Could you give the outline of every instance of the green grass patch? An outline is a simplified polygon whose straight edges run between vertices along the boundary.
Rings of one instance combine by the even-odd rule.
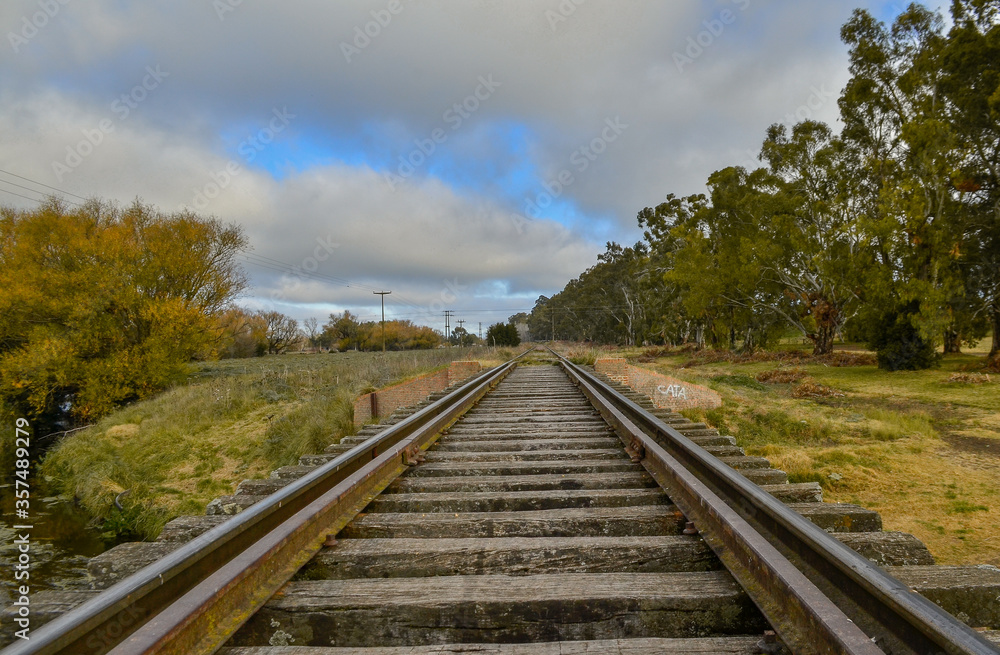
[[[990,511],[987,506],[975,504],[964,500],[956,500],[950,504],[947,510],[949,514],[968,514],[981,511]]]
[[[728,374],[724,375],[717,375],[712,377],[711,381],[716,383],[734,387],[741,387],[761,391],[767,391],[768,387],[754,378],[746,374]]]
[[[820,473],[812,472],[797,472],[788,474],[788,479],[789,483],[805,483],[814,482],[824,486],[828,484],[828,479]]]

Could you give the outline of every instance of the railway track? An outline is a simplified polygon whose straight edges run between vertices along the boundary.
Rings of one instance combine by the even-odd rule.
[[[245,482],[236,495],[217,504],[238,515],[175,520],[160,537],[169,554],[41,628],[31,642],[15,645],[2,653],[189,653],[218,651],[230,655],[338,655],[469,652],[528,655],[558,653],[780,653],[782,641],[793,653],[999,653],[993,644],[912,591],[928,567],[891,568],[908,583],[888,577],[857,550],[890,566],[926,562],[921,550],[894,533],[881,533],[878,515],[853,506],[819,503],[817,485],[781,485],[784,475],[736,448],[731,438],[675,417],[665,423],[586,370],[550,354],[532,353],[533,365],[511,363],[482,375],[408,418],[276,472],[274,480]]]

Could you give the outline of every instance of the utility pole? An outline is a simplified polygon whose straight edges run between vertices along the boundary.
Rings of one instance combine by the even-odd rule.
[[[445,333],[446,343],[450,346],[450,319],[454,314],[454,310],[445,310],[444,314],[445,318]]]
[[[463,333],[461,334],[460,335],[460,346],[464,346],[464,324],[465,320],[461,320],[457,321],[460,326],[458,327],[463,329]]]
[[[482,322],[479,322],[479,335],[480,343],[482,340]]]
[[[380,291],[378,292],[373,292],[373,295],[381,295],[381,302],[382,318],[381,322],[382,340],[382,346],[383,354],[386,350],[385,333],[384,296],[391,294],[391,291]]]
[[[555,341],[554,336],[554,310],[550,310],[551,323],[552,327],[551,328],[551,339],[553,343]]]

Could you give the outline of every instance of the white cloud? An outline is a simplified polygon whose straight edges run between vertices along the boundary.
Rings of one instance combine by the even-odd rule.
[[[292,304],[326,303],[343,307],[371,306],[370,288],[393,288],[407,302],[390,302],[390,312],[425,315],[429,321],[444,289],[467,307],[483,306],[475,296],[500,281],[515,295],[557,288],[592,262],[595,247],[552,220],[524,220],[487,198],[466,198],[433,178],[404,183],[393,190],[378,172],[338,164],[317,168],[277,181],[265,172],[155,128],[137,117],[119,122],[57,186],[83,194],[84,189],[101,189],[100,196],[128,201],[136,196],[170,211],[187,204],[244,227],[254,248],[251,254],[268,258],[278,270],[247,264],[258,288],[256,295],[265,301]],[[107,116],[102,107],[83,108],[52,90],[33,98],[0,101],[11,110],[0,114],[0,132],[16,136],[0,154],[0,167],[41,181],[51,177],[52,162],[64,162],[68,148],[77,149]],[[196,192],[214,187],[205,205],[195,205]],[[348,289],[329,278],[349,280],[362,286]],[[524,298],[517,298],[511,306],[523,307]]]
[[[597,236],[627,241],[636,237],[635,213],[671,193],[700,192],[709,173],[726,165],[746,163],[746,150],[757,151],[767,126],[809,105],[816,88],[824,93],[808,117],[835,120],[837,95],[847,78],[847,58],[837,33],[858,0],[806,4],[789,0],[715,0],[709,3],[587,2],[561,13],[559,0],[404,2],[402,11],[384,21],[388,2],[322,3],[311,0],[239,4],[220,18],[209,2],[154,0],[141,3],[67,2],[18,52],[8,51],[0,61],[1,167],[84,196],[93,194],[127,201],[136,196],[171,210],[223,185],[205,211],[245,225],[258,254],[294,264],[309,256],[317,239],[332,235],[342,245],[318,272],[395,290],[421,307],[439,301],[444,280],[461,280],[470,306],[496,301],[497,289],[507,290],[511,306],[536,292],[556,290],[595,261]],[[277,141],[317,150],[316,162],[279,180],[235,155],[232,140],[265,124],[274,108],[288,107],[297,117]],[[294,285],[265,269],[253,269],[262,297],[278,289],[293,303],[361,303],[366,294],[312,280]],[[581,217],[570,228],[545,219],[520,226],[509,217],[566,169],[574,178],[559,194]],[[440,127],[448,131],[447,149],[392,192],[383,179],[380,162],[395,161]],[[453,133],[443,113],[475,92],[481,76],[491,76],[500,84]],[[110,106],[142,81],[148,66],[170,73],[124,120]],[[52,168],[105,119],[115,127],[69,174]],[[600,136],[608,118],[629,126],[581,171],[572,156]],[[9,0],[0,7],[0,25],[15,32],[38,8],[37,0]],[[359,28],[376,35],[347,62],[341,43],[352,43]],[[679,70],[675,54],[687,54],[691,40],[701,44],[699,54]],[[512,125],[525,142],[507,142]],[[232,161],[238,165],[237,175],[223,174]],[[724,10],[733,16],[720,30]]]

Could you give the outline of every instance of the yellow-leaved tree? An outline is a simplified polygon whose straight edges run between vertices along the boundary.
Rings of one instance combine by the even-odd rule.
[[[138,201],[125,208],[96,200],[72,209],[54,198],[33,210],[0,209],[0,402],[31,418],[47,422],[67,411],[76,422],[90,422],[121,404],[149,396],[185,374],[187,364],[194,358],[212,357],[220,335],[220,317],[248,282],[235,256],[248,246],[241,228],[187,212],[164,213]]]

